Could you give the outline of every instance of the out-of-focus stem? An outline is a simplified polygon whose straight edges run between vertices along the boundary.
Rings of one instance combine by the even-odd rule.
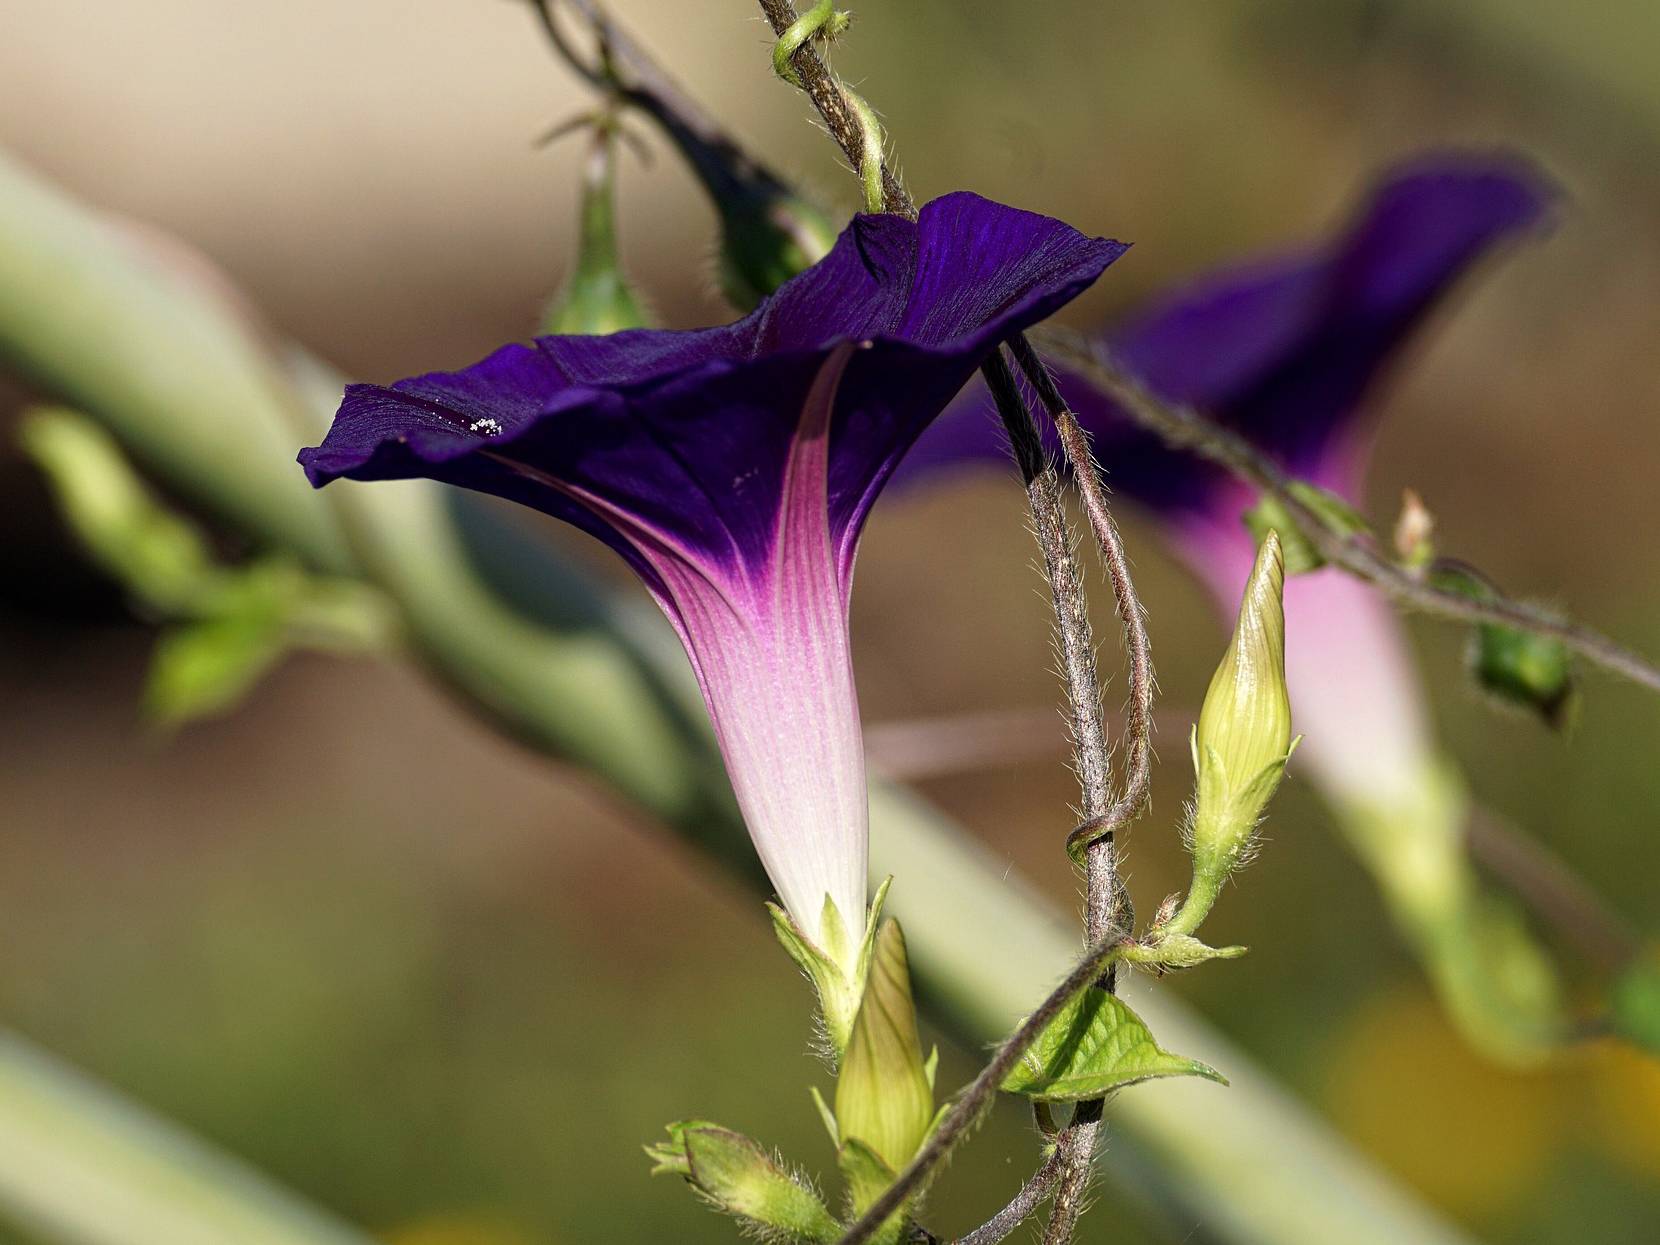
[[[11,1216],[52,1241],[88,1245],[371,1245],[370,1238],[295,1198],[238,1161],[212,1149],[174,1125],[135,1106],[12,1035],[0,1032],[0,1199]]]

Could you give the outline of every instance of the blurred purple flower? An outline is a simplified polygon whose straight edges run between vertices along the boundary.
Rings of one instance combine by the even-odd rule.
[[[1462,275],[1497,246],[1546,221],[1555,191],[1531,165],[1503,156],[1444,154],[1412,160],[1385,177],[1349,225],[1326,245],[1221,271],[1188,285],[1104,337],[1119,362],[1165,399],[1194,406],[1247,436],[1297,475],[1352,498],[1362,479],[1367,438],[1360,420],[1367,400],[1410,335]],[[1286,585],[1288,679],[1305,744],[1300,754],[1334,796],[1370,802],[1392,799],[1392,787],[1419,781],[1429,756],[1428,727],[1399,626],[1371,589],[1332,569],[1294,577]],[[1166,446],[1085,381],[1060,372],[1059,384],[1092,436],[1113,490],[1156,511],[1178,550],[1213,590],[1224,612],[1231,610],[1250,571],[1254,554],[1240,515],[1256,501],[1252,491],[1215,466]],[[973,461],[1006,461],[1003,438],[983,390],[977,388],[924,436],[903,468],[907,481]]]
[[[868,826],[863,750],[849,652],[847,610],[856,546],[866,515],[899,459],[1001,341],[1046,317],[1086,288],[1126,248],[1083,236],[1062,223],[960,192],[929,203],[915,223],[891,216],[857,217],[827,256],[733,325],[694,331],[630,331],[606,337],[548,337],[504,348],[470,369],[403,380],[391,387],[352,385],[324,443],[299,455],[312,482],[427,477],[510,498],[576,525],[608,544],[629,562],[669,617],[691,658],[751,837],[786,908],[805,934],[827,945],[821,921],[828,896],[856,946],[864,919]]]

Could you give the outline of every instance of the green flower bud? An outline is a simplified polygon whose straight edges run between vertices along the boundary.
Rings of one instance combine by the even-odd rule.
[[[704,1121],[685,1121],[668,1125],[669,1141],[644,1148],[654,1162],[652,1173],[679,1175],[714,1207],[741,1220],[744,1226],[765,1237],[783,1233],[790,1241],[836,1242],[843,1230],[804,1177],[787,1170],[751,1138]]]
[[[1276,531],[1267,531],[1246,588],[1233,638],[1211,681],[1191,743],[1196,773],[1196,793],[1189,841],[1194,861],[1193,883],[1183,908],[1162,931],[1166,936],[1192,934],[1208,912],[1223,881],[1245,858],[1253,833],[1281,777],[1292,747],[1290,704],[1285,679],[1283,593],[1284,559]]]
[[[582,172],[577,258],[564,287],[542,314],[541,332],[556,335],[602,335],[645,326],[649,318],[620,268],[615,225],[615,176],[617,125],[614,119],[603,115],[594,122],[593,140]]]
[[[888,919],[877,934],[866,987],[837,1084],[835,1108],[841,1144],[847,1160],[842,1164],[849,1178],[856,1210],[862,1211],[884,1190],[892,1174],[904,1168],[924,1143],[936,1115],[929,1072],[920,1047],[903,934],[897,922]]]
[[[718,275],[723,294],[737,307],[750,310],[780,285],[827,255],[838,233],[829,217],[817,206],[777,183],[746,184],[716,201],[722,223]]]

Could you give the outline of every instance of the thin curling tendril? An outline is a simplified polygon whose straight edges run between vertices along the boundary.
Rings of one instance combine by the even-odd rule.
[[[835,85],[860,128],[861,146],[858,170],[867,211],[875,213],[885,210],[883,178],[884,156],[884,132],[875,112],[866,101],[837,77]],[[772,54],[773,69],[780,78],[799,88],[804,84],[793,64],[795,53],[815,38],[833,38],[846,30],[852,19],[847,12],[835,9],[833,0],[820,0],[810,10],[798,18],[778,39]]]

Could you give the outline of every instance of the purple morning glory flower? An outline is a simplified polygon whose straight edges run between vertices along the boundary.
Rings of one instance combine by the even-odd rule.
[[[1104,335],[1116,358],[1161,397],[1197,407],[1247,436],[1297,474],[1352,499],[1364,469],[1366,400],[1415,328],[1477,260],[1548,219],[1554,191],[1529,164],[1502,156],[1444,154],[1412,160],[1384,178],[1347,227],[1326,244],[1211,274],[1178,291]],[[1344,800],[1393,801],[1423,777],[1430,757],[1426,717],[1399,626],[1374,592],[1338,571],[1322,570],[1286,582],[1288,681],[1306,742],[1299,755],[1332,794]],[[1256,496],[1221,469],[1165,444],[1132,422],[1087,382],[1061,372],[1060,386],[1093,438],[1113,489],[1158,513],[1176,547],[1230,611],[1252,566],[1253,550],[1240,518]],[[983,391],[973,391],[921,440],[904,467],[907,481],[974,461],[1004,461],[1008,455]]]
[[[626,558],[666,613],[691,657],[751,837],[786,908],[801,930],[825,948],[839,941],[821,926],[827,897],[856,945],[865,911],[868,823],[863,751],[849,652],[848,602],[857,542],[869,509],[900,458],[1000,342],[1048,316],[1087,287],[1125,248],[1039,216],[959,192],[929,203],[914,223],[895,216],[859,216],[822,259],[733,325],[694,331],[630,331],[606,337],[548,337],[505,347],[473,367],[379,386],[351,385],[326,440],[299,455],[312,482],[428,477],[520,501],[594,534]]]

